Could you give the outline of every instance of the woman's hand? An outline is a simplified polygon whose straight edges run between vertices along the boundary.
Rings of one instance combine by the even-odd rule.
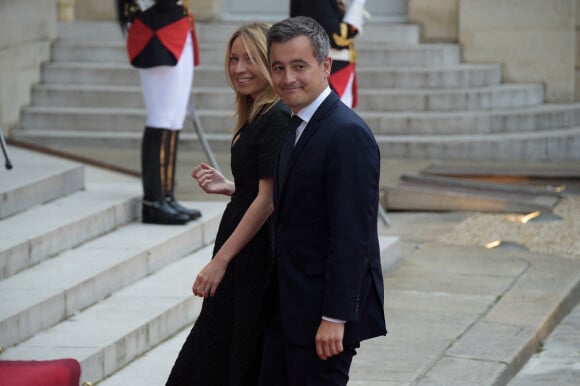
[[[214,258],[213,260],[206,265],[198,275],[192,287],[193,295],[205,298],[214,296],[215,293],[226,271],[228,263],[223,260]]]
[[[214,194],[220,194],[231,195],[234,190],[234,184],[226,179],[218,170],[204,163],[202,163],[194,168],[191,175],[195,179],[202,190],[207,193]]]
[[[198,275],[192,287],[193,295],[206,298],[214,295],[218,286],[222,280],[230,261],[246,246],[266,221],[272,212],[273,208],[273,194],[272,192],[273,182],[270,177],[269,179],[259,179],[259,185],[258,194],[245,213],[233,232],[219,249],[212,260],[201,271]],[[215,170],[216,175],[222,176],[216,170],[204,164],[202,164],[193,171],[194,178],[198,179],[202,188],[208,179],[213,179],[208,174]],[[225,185],[229,183],[226,179]]]

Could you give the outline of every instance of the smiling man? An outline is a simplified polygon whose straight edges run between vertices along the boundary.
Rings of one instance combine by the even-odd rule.
[[[277,280],[274,288],[279,295],[265,335],[261,385],[347,385],[351,362],[362,340],[386,334],[383,304],[383,284],[377,230],[380,156],[377,144],[370,129],[363,120],[340,100],[328,83],[332,61],[329,56],[329,39],[320,24],[310,17],[294,17],[274,24],[268,32],[268,48],[273,85],[277,93],[299,119],[295,130],[291,127],[280,151],[274,185],[275,229]]]

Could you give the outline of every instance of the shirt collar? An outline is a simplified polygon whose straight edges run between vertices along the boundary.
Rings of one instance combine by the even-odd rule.
[[[311,119],[314,114],[319,107],[331,92],[330,86],[327,86],[312,103],[308,105],[296,113],[304,122],[308,123]]]

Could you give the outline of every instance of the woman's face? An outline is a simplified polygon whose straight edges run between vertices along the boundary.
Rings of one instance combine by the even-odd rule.
[[[242,39],[239,37],[233,41],[229,59],[229,75],[236,89],[240,94],[249,95],[254,99],[268,86],[268,82],[259,69],[246,50],[243,43]]]

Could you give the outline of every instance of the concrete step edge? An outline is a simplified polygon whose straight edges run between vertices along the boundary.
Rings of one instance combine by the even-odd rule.
[[[418,44],[414,44],[406,42],[394,43],[384,43],[373,41],[362,41],[357,43],[357,51],[374,50],[396,51],[401,50],[421,51],[428,50],[455,50],[461,48],[460,44],[455,43],[433,42],[426,42]],[[100,40],[99,37],[89,40],[75,40],[59,37],[53,42],[53,46],[60,49],[65,48],[91,48],[98,49],[103,48],[108,49],[113,48],[126,50],[126,44],[124,40]],[[203,53],[203,48],[207,48],[223,50],[223,45],[227,42],[218,42],[200,41],[199,45]]]
[[[157,346],[153,347],[141,356],[130,363],[124,368],[113,374],[108,378],[102,381],[99,385],[106,386],[116,386],[132,384],[139,384],[145,386],[161,385],[165,382],[170,370],[185,339],[191,328],[191,323],[184,328]],[[398,237],[380,236],[379,239],[381,250],[381,259],[383,272],[386,274],[391,274],[401,258],[400,241]]]
[[[379,117],[384,118],[410,118],[414,117],[427,118],[431,117],[435,118],[450,117],[454,118],[461,117],[494,116],[524,115],[529,114],[552,112],[555,113],[571,111],[580,109],[580,102],[563,104],[547,103],[536,105],[512,108],[478,111],[388,111],[384,112],[376,111],[368,111],[356,110],[357,114],[370,119]],[[124,108],[102,107],[63,107],[41,106],[27,106],[23,108],[23,114],[37,114],[60,115],[72,114],[75,115],[104,115],[109,116],[114,114],[145,115],[145,108]],[[233,110],[221,109],[199,109],[197,112],[199,116],[216,117],[220,117],[224,116],[231,117]]]
[[[386,143],[411,143],[422,144],[431,142],[438,143],[448,143],[459,142],[457,143],[482,141],[487,142],[501,142],[508,139],[523,139],[546,138],[574,135],[580,135],[580,126],[574,126],[574,127],[552,130],[519,132],[511,133],[494,133],[493,137],[488,134],[443,135],[376,135],[376,141]]]
[[[1,330],[10,334],[1,340],[6,348],[19,343],[39,332],[73,316],[78,312],[106,298],[116,291],[154,272],[161,267],[211,243],[215,235],[223,205],[209,202],[195,203],[204,215],[201,219],[183,226],[172,227],[159,225],[131,224],[121,227],[71,250],[65,252],[0,282],[0,288],[7,301],[0,313],[0,322]],[[30,283],[34,283],[35,290],[31,290]]]
[[[72,40],[80,40],[85,41],[97,38],[103,40],[115,40],[119,41],[124,39],[119,26],[115,21],[77,21],[70,23],[58,23],[57,34],[61,39]],[[370,22],[365,24],[365,34],[361,36],[358,40],[361,44],[368,41],[377,42],[376,36],[382,36],[380,42],[417,44],[419,41],[419,26],[407,23],[376,23]],[[225,42],[232,32],[243,23],[248,21],[206,21],[196,20],[196,27],[199,42]]]
[[[540,83],[502,83],[487,86],[443,89],[374,89],[364,88],[359,90],[359,94],[373,95],[391,95],[395,96],[420,95],[431,95],[435,96],[443,94],[457,94],[506,91],[519,90],[528,90],[543,89],[544,86]],[[102,92],[108,92],[141,93],[141,87],[138,85],[121,85],[81,84],[47,83],[33,84],[33,91],[66,91],[93,92],[97,93]],[[191,94],[201,94],[205,93],[218,94],[226,93],[231,95],[233,92],[230,87],[224,86],[197,86],[194,84],[191,90]]]
[[[1,243],[0,252],[0,265],[3,279],[22,271],[70,248],[74,248],[82,243],[106,233],[120,226],[135,220],[137,216],[137,203],[140,198],[139,186],[125,186],[118,184],[115,190],[104,190],[93,186],[87,186],[86,190],[76,192],[41,205],[36,206],[11,217],[4,219],[0,222]],[[106,199],[102,198],[107,195]]]
[[[45,330],[17,346],[3,352],[3,360],[21,359],[47,360],[51,358],[75,358],[82,364],[82,383],[88,381],[95,383],[118,370],[151,348],[162,342],[195,320],[201,307],[201,299],[191,296],[191,286],[196,274],[210,259],[212,246],[208,246],[163,267],[154,273],[114,293],[109,297],[51,328]]]
[[[460,63],[460,47],[450,45],[411,45],[359,44],[357,48],[357,64],[359,68],[376,65],[376,63],[381,63],[385,66],[397,67],[408,66],[424,67],[429,68],[444,65],[455,65]],[[57,41],[52,45],[52,63],[106,63],[124,65],[128,64],[127,54],[123,42],[91,42],[69,41]],[[202,54],[200,59],[202,65],[220,65],[224,62],[223,53],[224,49],[221,43],[217,44],[201,44],[200,50]]]
[[[31,208],[81,190],[85,187],[85,171],[83,165],[65,160],[47,157],[15,147],[9,147],[8,151],[14,168],[9,170],[4,168],[0,169],[0,179],[3,183],[0,188],[1,203],[0,208],[0,220],[17,214]]]
[[[457,135],[554,130],[580,125],[580,104],[557,105],[551,104],[527,105],[501,109],[448,111],[449,110],[413,111],[358,111],[359,115],[363,118],[377,135]],[[141,131],[145,117],[145,109],[133,108],[102,108],[40,107],[36,106],[22,109],[21,130],[46,130],[99,131],[106,133],[122,130],[130,130]],[[206,133],[222,133],[234,125],[233,112],[222,110],[198,109],[197,112]],[[14,138],[18,138],[16,131],[12,133]]]
[[[357,67],[357,72],[362,76],[368,73],[378,73],[383,74],[391,72],[394,73],[414,73],[437,72],[463,71],[468,70],[474,71],[481,70],[500,70],[502,65],[491,63],[484,63],[480,64],[474,63],[457,63],[455,64],[432,66],[433,67],[418,66],[414,67],[410,66],[367,66]],[[128,63],[108,62],[47,62],[42,66],[46,70],[52,69],[75,70],[124,70],[137,71],[132,67]],[[203,72],[216,72],[223,73],[223,65],[217,64],[200,64],[196,69],[196,73]]]
[[[533,132],[503,133],[468,135],[420,136],[381,136],[377,141],[383,158],[422,159],[457,161],[549,162],[556,161],[571,162],[580,160],[580,127],[573,127],[569,129],[549,130]]]
[[[501,110],[537,106],[544,102],[544,87],[540,84],[500,84],[486,87],[449,89],[359,89],[359,111],[388,111],[392,112],[431,111],[490,111],[496,109]],[[32,106],[48,108],[90,108],[96,106],[100,108],[144,108],[139,86],[108,86],[77,84],[62,85],[58,84],[43,84],[34,87],[32,93]],[[234,104],[234,95],[229,87],[194,87],[190,94],[196,106],[201,110]]]
[[[494,133],[493,137],[488,134],[475,134],[419,135],[375,135],[377,142],[394,143],[413,143],[422,144],[432,142],[462,142],[481,141],[500,142],[504,139],[510,139],[556,137],[564,135],[575,134],[580,133],[580,126],[573,126],[573,127],[550,130],[515,132],[503,132]],[[37,136],[41,138],[54,139],[60,138],[64,140],[68,138],[73,139],[109,139],[113,141],[127,139],[136,140],[140,140],[142,133],[138,132],[120,132],[104,133],[98,130],[91,130],[76,132],[65,130],[22,130],[17,132],[16,138],[23,140]],[[231,142],[231,134],[219,133],[206,133],[205,136],[209,141],[222,141]],[[191,141],[196,142],[198,141],[197,135],[184,132],[180,136],[180,140],[187,142]]]
[[[443,355],[453,358],[462,358],[475,361],[493,361],[501,364],[499,373],[491,374],[494,380],[488,384],[507,384],[534,353],[554,328],[580,299],[580,263],[575,260],[531,253],[521,257],[528,267],[485,314],[450,346]],[[436,372],[439,364],[435,364],[432,370]],[[505,251],[506,255],[513,254]],[[477,346],[472,344],[478,342]]]

